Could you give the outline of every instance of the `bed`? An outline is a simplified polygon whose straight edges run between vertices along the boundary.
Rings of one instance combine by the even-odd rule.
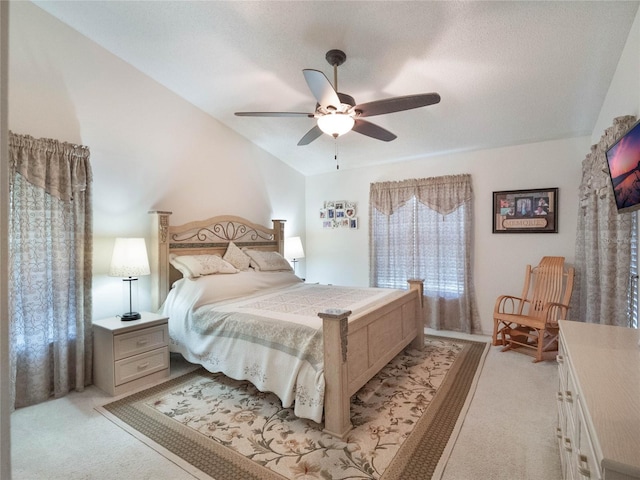
[[[170,348],[211,371],[223,373],[233,378],[250,381],[260,390],[276,393],[285,407],[293,405],[296,416],[324,423],[324,432],[343,439],[351,428],[350,413],[350,398],[405,347],[422,348],[424,343],[422,280],[408,280],[409,290],[375,289],[308,284],[296,277],[281,256],[284,249],[284,220],[273,220],[271,227],[260,226],[238,216],[222,216],[175,226],[169,224],[170,211],[152,211],[154,227],[150,248],[153,307],[169,315]],[[207,262],[201,272],[193,263],[194,258],[215,260],[211,271]],[[248,268],[244,268],[246,259],[242,255],[250,257]],[[225,262],[206,255],[222,257],[230,262]]]

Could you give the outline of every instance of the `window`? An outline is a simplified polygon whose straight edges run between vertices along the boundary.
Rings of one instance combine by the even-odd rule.
[[[378,248],[372,249],[377,268],[372,270],[374,277],[371,282],[372,286],[387,288],[407,288],[407,278],[423,278],[425,295],[432,297],[457,298],[464,294],[465,276],[466,272],[463,259],[457,254],[465,249],[464,236],[459,235],[457,227],[465,216],[464,204],[450,214],[444,217],[422,204],[414,197],[390,216],[386,216],[375,209],[373,216],[372,230],[383,231],[389,240],[388,246],[379,239],[374,243]]]
[[[465,332],[480,331],[479,319],[475,305],[471,266],[472,202],[471,179],[469,175],[460,175],[371,184],[370,202],[370,284],[375,287],[392,288],[407,288],[407,280],[413,278],[424,279],[424,292],[426,300],[428,324],[434,328],[443,328]]]

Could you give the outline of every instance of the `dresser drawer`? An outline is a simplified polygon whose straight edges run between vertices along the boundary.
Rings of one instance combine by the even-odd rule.
[[[158,325],[158,326],[147,328],[141,330],[128,333],[120,334],[114,336],[114,359],[118,360],[168,345],[168,329],[166,325]]]
[[[167,345],[165,347],[140,354],[121,360],[115,362],[115,385],[117,386],[137,379],[151,374],[169,368],[169,350]]]
[[[593,444],[588,431],[584,413],[581,405],[579,402],[577,406],[576,429],[576,437],[575,466],[581,480],[601,480],[601,473],[595,456]]]

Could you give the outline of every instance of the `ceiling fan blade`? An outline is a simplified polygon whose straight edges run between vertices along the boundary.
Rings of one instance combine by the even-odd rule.
[[[235,116],[243,116],[266,117],[301,117],[314,118],[314,113],[293,112],[235,112]]]
[[[324,74],[318,70],[308,69],[304,69],[303,72],[305,79],[312,93],[320,105],[325,108],[331,106],[337,109],[341,106],[341,102],[334,88]]]
[[[384,114],[407,110],[426,106],[439,103],[441,98],[438,93],[428,93],[426,94],[410,95],[390,98],[361,104],[354,107],[361,117],[367,117]]]
[[[389,131],[377,125],[367,121],[359,119],[356,119],[352,130],[364,135],[380,140],[388,142],[393,140],[397,138],[397,136]]]
[[[297,145],[300,146],[306,145],[310,143],[316,139],[323,134],[322,130],[316,125],[308,131],[300,140]]]

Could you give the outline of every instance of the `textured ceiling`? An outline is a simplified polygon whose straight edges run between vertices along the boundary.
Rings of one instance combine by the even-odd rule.
[[[344,49],[348,59],[338,70],[339,91],[350,94],[360,103],[401,95],[436,92],[443,97],[439,105],[374,117],[369,120],[397,134],[397,140],[386,143],[351,132],[337,140],[341,169],[419,158],[443,153],[487,148],[591,134],[634,18],[639,2],[604,1],[592,2],[450,2],[316,1],[282,2],[202,1],[198,2],[38,1],[34,3],[307,176],[334,170],[336,142],[326,134],[304,148],[295,144],[313,125],[314,119],[235,117],[234,111],[313,111],[316,105],[302,74],[303,67],[321,70],[333,81],[332,67],[324,59],[328,49]]]

